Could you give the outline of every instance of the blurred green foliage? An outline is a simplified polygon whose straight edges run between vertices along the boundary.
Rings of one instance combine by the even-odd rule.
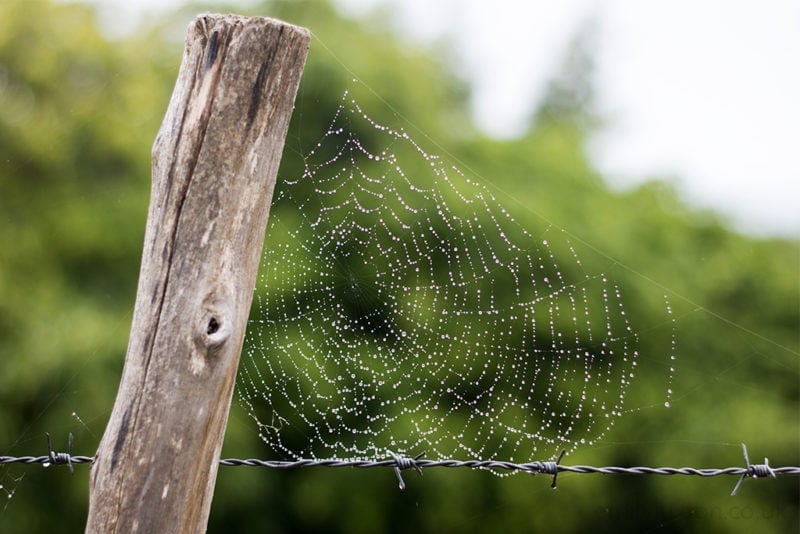
[[[623,417],[601,442],[570,455],[568,462],[602,465],[687,465],[706,467],[742,464],[738,442],[747,442],[753,462],[768,454],[771,465],[796,465],[800,459],[800,323],[799,242],[750,238],[731,231],[716,216],[688,208],[666,181],[652,181],[626,192],[611,192],[586,156],[587,118],[569,100],[570,76],[562,77],[522,138],[502,142],[482,137],[471,125],[466,109],[468,90],[434,51],[410,49],[391,35],[386,21],[377,15],[366,22],[343,18],[323,1],[275,1],[250,10],[312,28],[315,37],[297,102],[280,176],[298,176],[308,150],[324,132],[344,90],[356,74],[372,90],[356,95],[375,121],[404,126],[431,153],[443,146],[469,173],[479,175],[518,222],[536,235],[555,235],[574,246],[589,272],[606,272],[622,286],[627,310],[642,335],[642,358],[668,350],[672,328],[663,308],[667,294],[677,320],[678,355],[672,409],[652,405],[650,390],[664,391],[664,373],[653,373],[625,405],[642,407]],[[51,432],[60,451],[70,431],[76,434],[76,454],[92,454],[102,434],[119,381],[133,305],[149,190],[149,152],[177,73],[183,29],[198,8],[187,8],[168,19],[151,22],[128,38],[111,38],[101,33],[92,10],[84,5],[13,1],[0,3],[0,440],[0,455],[44,454],[44,432]],[[427,471],[423,480],[409,472],[406,493],[398,493],[392,472],[381,470],[311,470],[282,473],[244,467],[220,470],[209,527],[210,531],[463,532],[550,530],[563,531],[787,532],[797,529],[800,495],[797,480],[747,481],[735,499],[728,496],[735,479],[653,478],[561,476],[558,491],[550,491],[547,480],[519,475],[502,479],[483,472]],[[46,470],[36,466],[0,466],[0,497],[15,492],[0,508],[0,530],[11,532],[69,532],[82,530],[87,507],[88,468]],[[253,422],[234,401],[223,456],[265,457]]]

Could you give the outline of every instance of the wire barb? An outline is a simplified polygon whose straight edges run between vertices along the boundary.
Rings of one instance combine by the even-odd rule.
[[[44,467],[48,467],[50,465],[69,465],[70,473],[74,474],[74,468],[72,460],[72,454],[74,438],[73,434],[69,432],[68,439],[68,452],[64,453],[57,453],[53,451],[52,446],[50,433],[46,432],[46,437],[48,453],[47,456],[50,462],[43,463]]]
[[[776,478],[775,472],[769,465],[768,458],[765,457],[764,464],[750,464],[749,458],[746,446],[743,442],[742,445],[742,450],[746,466],[746,470],[742,474],[731,492],[731,496],[735,496],[746,477],[757,478],[769,477]]]
[[[405,483],[402,477],[401,471],[407,469],[415,469],[422,477],[422,469],[418,461],[424,456],[425,452],[420,453],[414,457],[401,457],[390,450],[386,451],[391,455],[394,462],[393,467],[398,480],[399,490],[404,491],[406,487]]]
[[[538,462],[540,467],[538,471],[539,473],[548,474],[552,474],[553,478],[550,487],[555,490],[557,486],[557,477],[559,470],[560,463],[566,454],[566,450],[562,450],[558,458],[555,462],[551,461]]]

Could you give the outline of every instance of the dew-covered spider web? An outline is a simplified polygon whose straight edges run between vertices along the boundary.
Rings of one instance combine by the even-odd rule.
[[[240,401],[257,423],[261,438],[277,458],[386,458],[392,453],[412,455],[425,451],[427,458],[492,459],[525,462],[547,457],[599,440],[625,411],[626,396],[636,379],[640,360],[637,334],[626,315],[620,288],[605,274],[588,272],[562,232],[551,228],[534,235],[517,223],[486,187],[424,149],[403,130],[372,121],[347,92],[326,132],[305,158],[305,172],[295,177],[278,178],[239,382]]]
[[[25,475],[14,476],[6,469],[2,466],[0,466],[0,512],[4,512],[16,493],[17,487],[21,482]]]

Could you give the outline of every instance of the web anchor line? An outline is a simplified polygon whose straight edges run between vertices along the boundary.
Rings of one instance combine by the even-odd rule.
[[[565,451],[561,453],[556,461],[536,461],[529,463],[520,463],[492,460],[456,460],[452,459],[436,460],[423,459],[424,452],[410,458],[389,451],[391,458],[379,460],[302,459],[291,461],[228,458],[219,460],[222,466],[260,467],[285,470],[312,467],[392,468],[396,474],[400,490],[404,490],[406,486],[401,474],[403,470],[414,469],[421,475],[423,468],[441,467],[448,468],[466,468],[482,470],[500,470],[538,474],[553,475],[551,488],[556,488],[557,473],[566,472],[580,474],[628,475],[678,475],[708,477],[727,475],[740,476],[730,495],[735,496],[746,478],[776,478],[780,476],[800,476],[800,466],[771,467],[766,457],[763,464],[750,464],[746,445],[742,442],[742,450],[746,467],[706,468],[680,467],[652,467],[642,466],[628,467],[608,466],[600,467],[581,465],[570,466],[561,464]],[[47,454],[40,456],[0,456],[0,465],[17,463],[28,464],[41,464],[45,467],[52,465],[67,465],[73,473],[75,464],[93,463],[95,457],[72,455],[74,436],[69,434],[67,452],[53,452],[50,434],[46,432]]]

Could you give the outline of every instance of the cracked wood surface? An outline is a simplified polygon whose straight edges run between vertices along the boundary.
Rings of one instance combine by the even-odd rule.
[[[91,470],[88,532],[203,532],[206,528],[223,439],[261,252],[272,194],[297,89],[306,58],[310,36],[308,31],[273,19],[204,14],[190,24],[176,86],[153,147],[151,195],[137,295],[128,348],[117,398]]]

